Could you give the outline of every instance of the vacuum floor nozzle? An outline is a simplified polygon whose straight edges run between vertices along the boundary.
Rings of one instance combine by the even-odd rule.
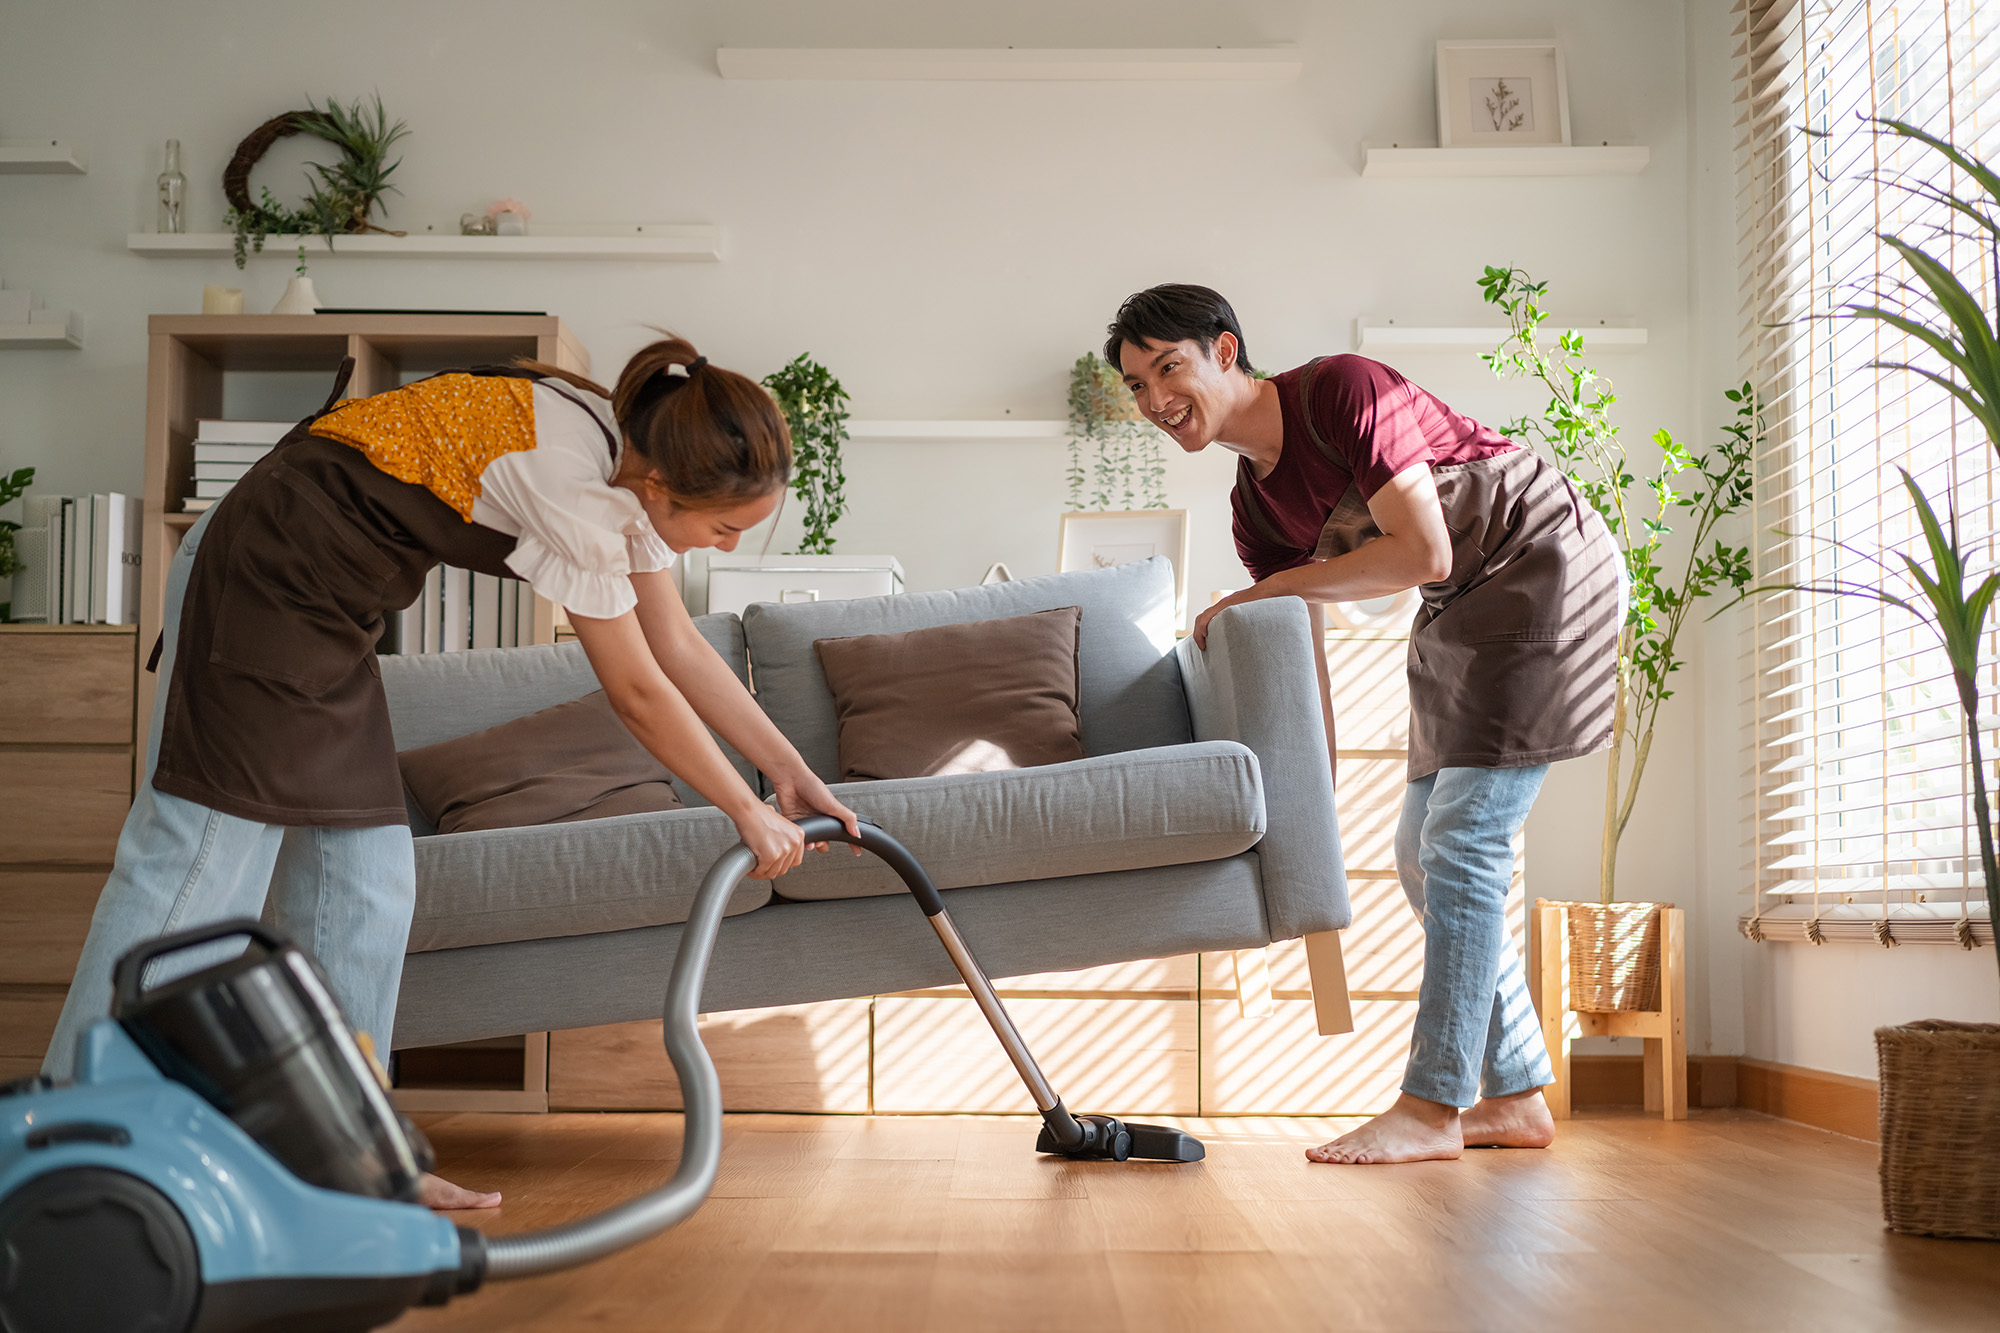
[[[1123,1122],[1114,1117],[1099,1115],[1077,1115],[1074,1120],[1087,1131],[1084,1142],[1069,1150],[1061,1147],[1052,1128],[1044,1124],[1035,1146],[1038,1152],[1066,1156],[1076,1160],[1105,1160],[1122,1161],[1133,1159],[1190,1162],[1204,1160],[1205,1148],[1199,1140],[1181,1130],[1163,1126]]]

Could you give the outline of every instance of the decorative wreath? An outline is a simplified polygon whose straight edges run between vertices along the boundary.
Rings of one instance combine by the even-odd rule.
[[[388,123],[379,94],[370,109],[358,99],[349,107],[331,99],[323,109],[310,103],[305,111],[289,111],[266,121],[240,142],[223,175],[223,191],[230,208],[228,219],[236,238],[235,257],[238,268],[245,266],[247,249],[262,250],[266,237],[273,234],[322,235],[331,243],[333,235],[386,231],[369,219],[386,194],[397,188],[387,182],[401,161],[388,161],[389,149],[409,132],[404,122]],[[309,195],[294,209],[280,204],[266,187],[253,202],[248,182],[254,166],[278,140],[301,132],[340,147],[343,159],[336,165],[308,164],[317,178]]]

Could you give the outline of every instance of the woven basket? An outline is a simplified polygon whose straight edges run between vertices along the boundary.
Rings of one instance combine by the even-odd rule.
[[[1608,904],[1565,903],[1569,943],[1571,1008],[1576,1012],[1658,1011],[1660,990],[1661,909],[1672,904],[1644,902],[1620,902]]]
[[[2000,1239],[2000,1025],[1929,1020],[1875,1030],[1880,1076],[1880,1176],[1885,1224],[1892,1231],[1946,1237]]]

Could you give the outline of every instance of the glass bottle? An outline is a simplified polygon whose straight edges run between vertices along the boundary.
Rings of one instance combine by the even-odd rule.
[[[167,140],[165,151],[165,169],[158,179],[157,232],[164,234],[179,234],[185,231],[184,203],[186,191],[186,180],[180,169],[180,144],[178,140]]]

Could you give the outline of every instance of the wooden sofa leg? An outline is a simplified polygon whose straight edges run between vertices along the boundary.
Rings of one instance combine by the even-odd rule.
[[[1245,1018],[1269,1018],[1275,1011],[1266,948],[1233,950],[1233,959],[1240,1015]]]
[[[1339,931],[1328,931],[1304,935],[1318,1033],[1323,1036],[1352,1033],[1354,1025],[1346,978]]]

